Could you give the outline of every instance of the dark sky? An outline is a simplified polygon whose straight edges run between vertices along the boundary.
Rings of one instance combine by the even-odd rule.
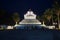
[[[0,0],[1,6],[0,4],[0,8],[5,9],[10,13],[13,12],[18,12],[22,15],[26,13],[28,9],[29,11],[30,7],[32,10],[38,14],[42,14],[43,11],[48,8],[51,8],[52,6],[53,1],[51,0]]]

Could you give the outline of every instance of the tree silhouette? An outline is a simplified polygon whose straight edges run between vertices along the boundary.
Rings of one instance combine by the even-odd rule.
[[[55,1],[54,5],[53,6],[54,11],[57,16],[57,18],[56,18],[58,22],[58,28],[59,26],[60,15],[60,7],[58,1]]]
[[[47,9],[44,13],[43,18],[44,16],[44,19],[49,21],[50,23],[50,21],[53,16],[53,11],[51,9]]]
[[[12,17],[13,17],[13,19],[17,25],[20,20],[19,14],[17,12],[15,13],[14,13]]]
[[[40,20],[40,16],[38,14],[37,19]]]

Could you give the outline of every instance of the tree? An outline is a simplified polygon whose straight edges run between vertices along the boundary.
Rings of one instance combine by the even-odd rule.
[[[40,16],[38,14],[37,19],[40,20]]]
[[[50,21],[53,16],[53,11],[51,9],[47,9],[44,13],[44,18],[50,22]]]
[[[54,11],[57,16],[58,26],[59,28],[59,22],[60,18],[59,20],[60,16],[59,17],[60,13],[60,7],[57,1],[56,0],[53,6]]]
[[[13,17],[13,21],[14,20],[16,24],[20,21],[20,18],[18,13],[14,13],[12,17]]]

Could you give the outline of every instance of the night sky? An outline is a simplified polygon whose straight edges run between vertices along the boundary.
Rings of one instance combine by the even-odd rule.
[[[32,10],[38,14],[42,14],[41,11],[42,13],[45,9],[50,8],[52,7],[53,1],[51,0],[0,0],[1,6],[0,4],[0,8],[5,9],[10,13],[11,12],[18,12],[22,15],[26,13],[28,9],[29,11],[30,7]]]
[[[10,23],[10,21],[6,21],[10,18],[8,16],[13,13],[16,12],[18,12],[19,13],[21,18],[23,18],[23,16],[30,8],[33,12],[34,10],[34,13],[38,15],[42,15],[45,10],[52,7],[52,6],[54,2],[53,0],[0,0],[0,9],[2,9],[6,10],[9,15],[5,17],[5,15],[3,21],[0,23],[4,22],[4,21],[6,17],[6,19],[5,23],[9,22],[7,23]],[[0,19],[1,19],[1,18],[0,17]],[[12,22],[11,21],[11,23],[12,23]]]

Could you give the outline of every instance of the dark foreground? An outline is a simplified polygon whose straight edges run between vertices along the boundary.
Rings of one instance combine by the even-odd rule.
[[[18,29],[20,30],[0,30],[0,40],[60,40],[60,31],[58,30],[53,30],[45,29],[33,30],[22,30]]]

